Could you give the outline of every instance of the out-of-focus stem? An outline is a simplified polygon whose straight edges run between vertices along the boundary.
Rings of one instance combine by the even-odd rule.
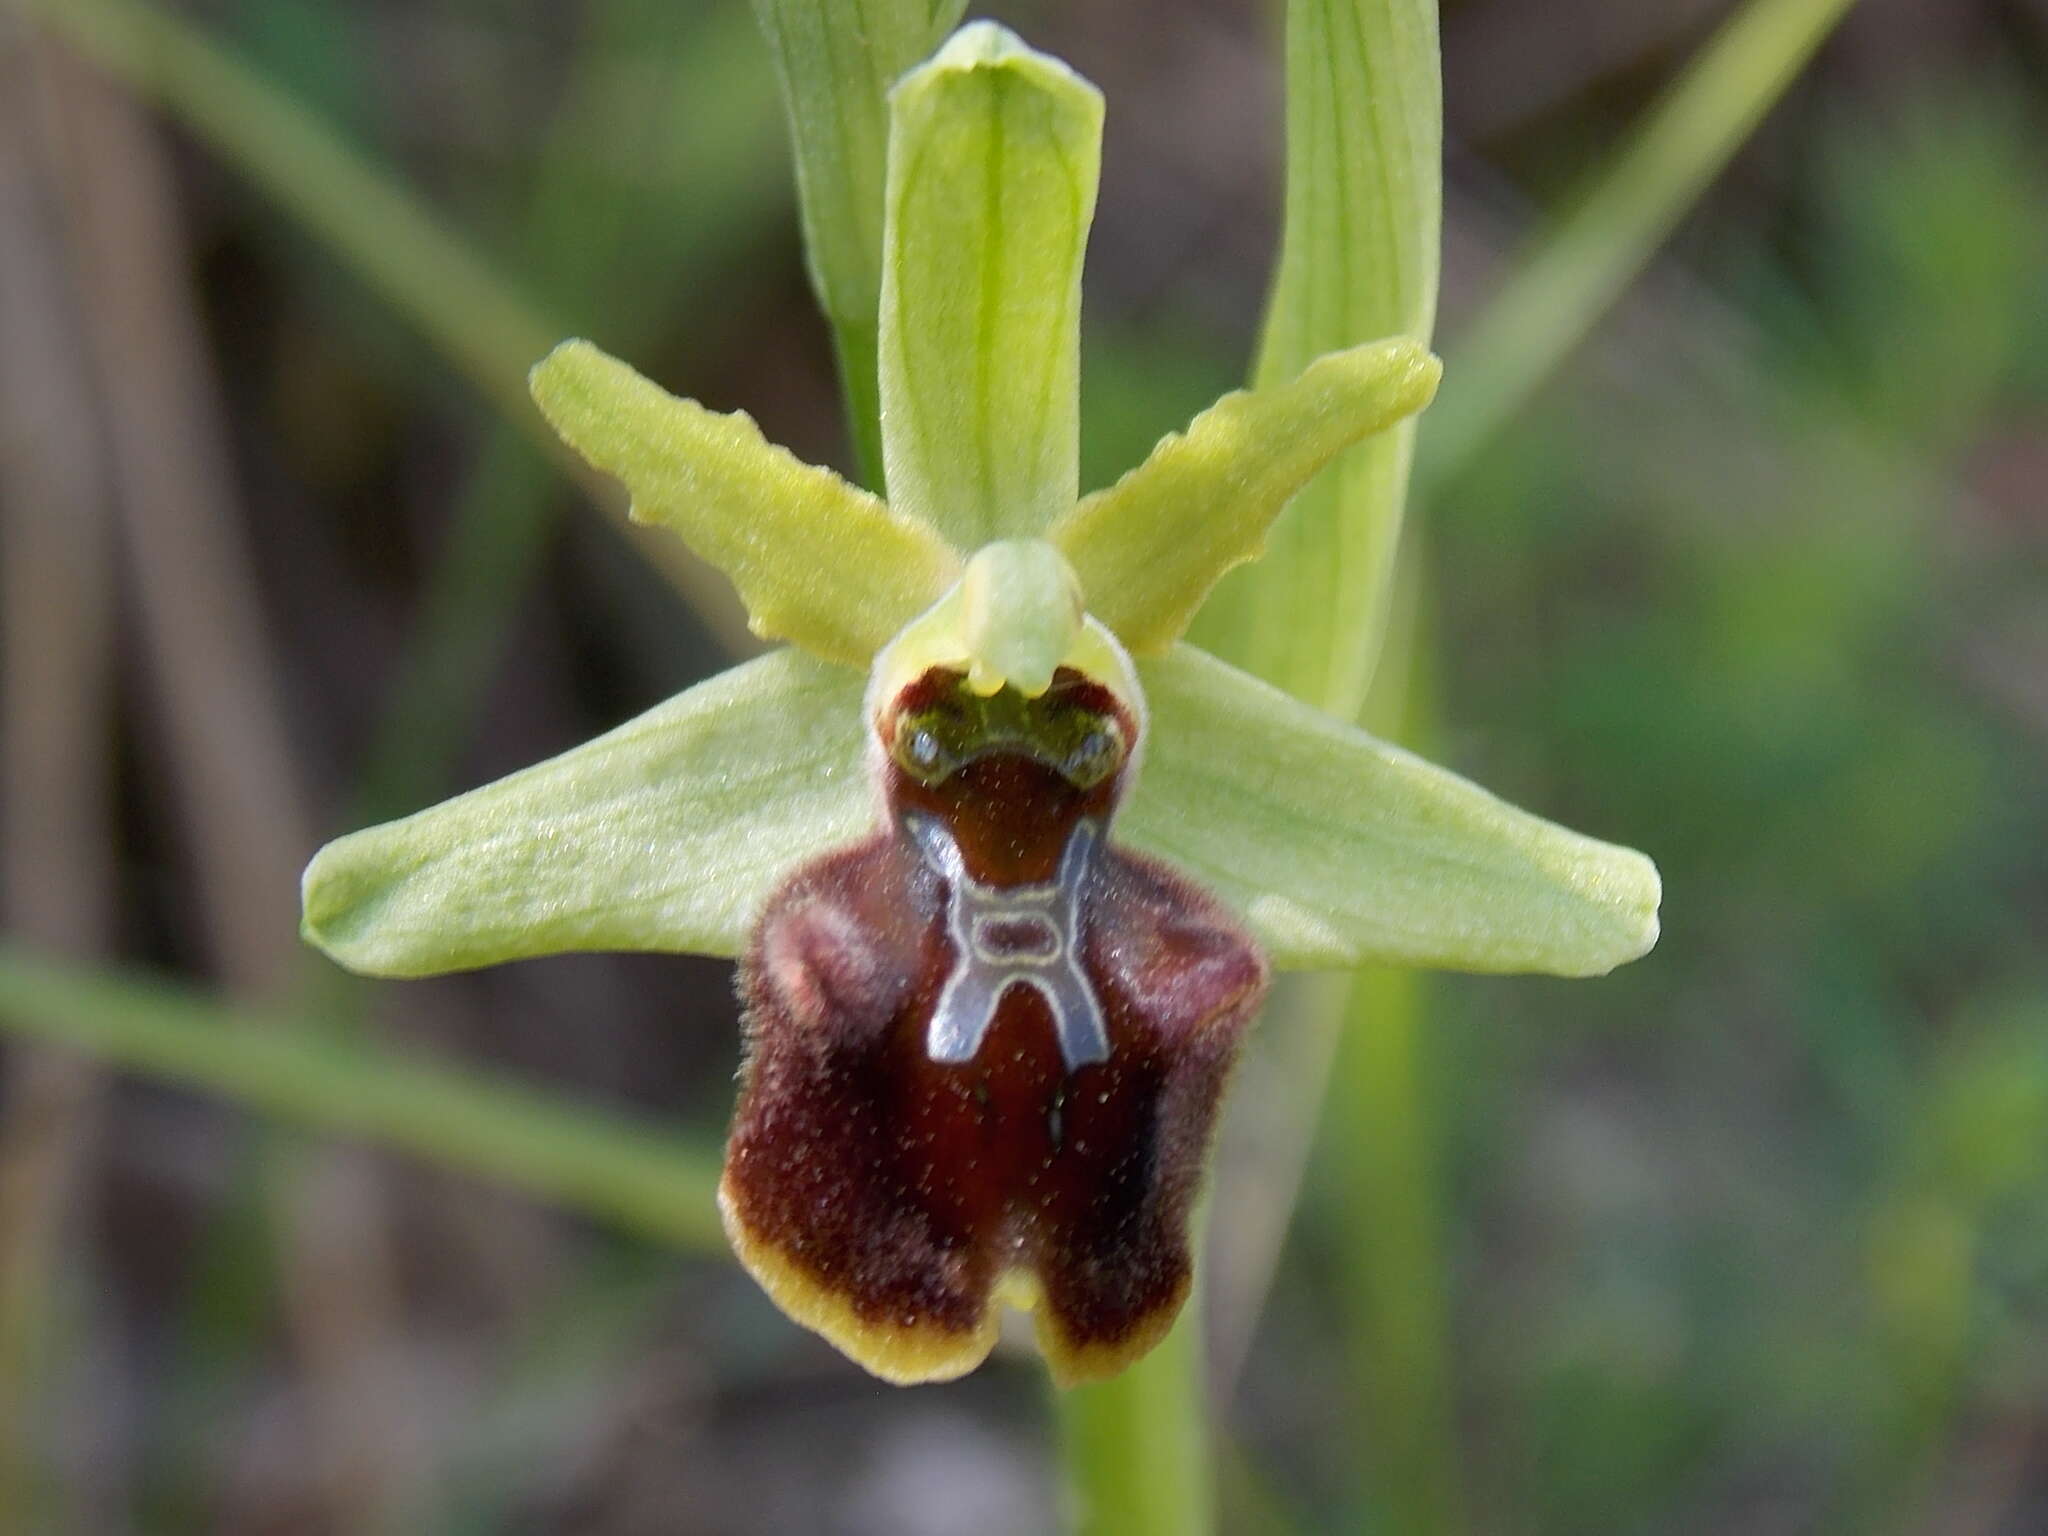
[[[104,745],[113,709],[113,511],[91,387],[40,159],[30,94],[31,48],[0,16],[0,337],[0,474],[0,656],[17,659],[0,670],[0,925],[80,959],[104,949],[113,926],[113,771]],[[65,1353],[55,1346],[57,1279],[82,1162],[92,1140],[100,1096],[97,1072],[67,1052],[25,1046],[9,1051],[0,1092],[0,1527],[23,1530],[104,1524],[119,1498],[111,1489],[53,1488],[49,1417],[37,1407]]]
[[[1060,1394],[1058,1416],[1071,1530],[1079,1536],[1206,1536],[1214,1530],[1215,1487],[1201,1358],[1198,1295],[1191,1299],[1180,1323],[1152,1353],[1117,1378]]]
[[[153,129],[105,80],[53,55],[37,92],[55,149],[86,336],[106,423],[113,475],[173,784],[191,834],[196,900],[221,977],[245,998],[277,998],[301,969],[302,951],[278,912],[292,909],[298,863],[311,836],[243,536],[217,381],[188,287],[186,244],[169,167]],[[284,1300],[312,1401],[322,1493],[335,1517],[353,1530],[383,1527],[412,1500],[421,1469],[406,1414],[362,1412],[362,1361],[389,1357],[395,1289],[370,1167],[330,1152],[290,1210],[302,1232],[321,1234],[324,1272],[347,1306],[324,1305],[302,1286],[287,1287]],[[292,1242],[287,1257],[303,1261],[305,1244]],[[309,1210],[316,1189],[336,1196]]]
[[[1424,980],[1414,970],[1374,969],[1359,973],[1350,985],[1330,1083],[1324,1151],[1346,1220],[1340,1227],[1349,1306],[1345,1332],[1355,1389],[1364,1403],[1373,1477],[1372,1493],[1391,1529],[1422,1536],[1461,1530],[1465,1524],[1448,1342],[1450,1305],[1432,1105],[1426,1087]]]
[[[717,1151],[505,1081],[342,1040],[302,1021],[228,1008],[164,983],[83,970],[0,943],[0,1024],[19,1035],[91,1054],[105,1063],[231,1098],[248,1109],[309,1129],[369,1139],[591,1214],[639,1234],[690,1249],[724,1249],[713,1195],[719,1163]]]

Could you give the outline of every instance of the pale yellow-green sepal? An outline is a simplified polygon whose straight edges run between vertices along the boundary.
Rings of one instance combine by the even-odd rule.
[[[863,762],[862,677],[785,648],[722,673],[583,746],[412,816],[345,836],[322,849],[305,872],[303,933],[347,968],[378,976],[420,976],[567,950],[652,950],[734,955],[743,947],[755,911],[792,863],[860,835],[880,818]]]
[[[670,394],[586,341],[567,341],[531,372],[532,394],[551,423],[593,466],[626,482],[635,519],[665,527],[733,580],[757,635],[787,640],[825,659],[862,668],[902,625],[937,599],[959,576],[959,559],[931,528],[839,478],[767,442],[746,413],[721,414]]]
[[[1040,535],[1078,496],[1078,322],[1082,261],[1096,195],[1103,107],[1100,93],[1058,61],[1034,52],[1001,26],[981,21],[959,30],[933,58],[906,76],[892,94],[880,326],[879,378],[886,477],[893,505],[928,519],[960,549],[972,550],[999,538]]]
[[[1117,825],[1121,839],[1170,860],[1242,911],[1277,966],[1344,969],[1379,960],[1474,971],[1598,975],[1645,953],[1656,941],[1661,884],[1653,863],[1641,854],[1575,833],[1515,808],[1467,781],[1320,713],[1185,644],[1140,669],[1155,725],[1143,774]]]
[[[1228,394],[1197,416],[1185,432],[1165,437],[1146,460],[1111,487],[1088,496],[1055,524],[1048,536],[1067,555],[1091,600],[1091,608],[1137,655],[1160,654],[1180,638],[1223,573],[1262,554],[1268,530],[1293,496],[1343,449],[1422,410],[1434,395],[1442,367],[1421,343],[1399,336],[1326,355],[1283,384]]]

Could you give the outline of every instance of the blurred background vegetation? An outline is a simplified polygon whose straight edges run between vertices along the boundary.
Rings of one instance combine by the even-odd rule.
[[[1490,360],[1457,340],[1506,271],[1729,10],[1721,0],[1446,0],[1446,386],[1418,478],[1438,754],[1519,803],[1657,856],[1669,893],[1661,948],[1603,983],[1449,979],[1433,988],[1426,1118],[1441,1166],[1449,1354],[1465,1524],[1482,1533],[2038,1532],[2048,1528],[2048,143],[2048,6],[2037,0],[1864,0],[1623,301],[1502,428],[1450,454],[1431,438]],[[48,34],[9,3],[0,21],[0,906],[9,940],[124,979],[146,975],[639,1115],[716,1147],[739,1038],[726,966],[692,959],[587,956],[402,987],[357,988],[297,949],[295,874],[320,838],[564,749],[716,668],[743,637],[715,583],[641,560],[541,448],[519,375],[559,335],[577,332],[815,460],[847,464],[827,337],[804,280],[778,99],[741,0],[210,0],[169,10],[324,123],[361,161],[322,159],[281,119],[256,138],[275,175],[216,152],[208,115],[254,108],[205,73],[183,111],[153,116],[69,51],[122,6],[87,0]],[[1057,1518],[1041,1368],[1018,1356],[949,1389],[884,1388],[781,1319],[714,1245],[679,1253],[489,1184],[14,1041],[0,1061],[0,1525],[18,1531],[1041,1532]],[[1017,1],[999,15],[1101,84],[1111,105],[1085,326],[1085,479],[1101,484],[1243,373],[1276,237],[1280,107],[1272,18],[1257,0]],[[1269,1289],[1239,1274],[1267,1160],[1309,1129],[1277,1026],[1259,1043],[1224,1142],[1212,1328],[1226,1531],[1403,1531],[1374,1469],[1370,1354],[1352,1350],[1344,1158],[1316,1156]],[[28,991],[0,971],[0,1011],[32,1012]]]

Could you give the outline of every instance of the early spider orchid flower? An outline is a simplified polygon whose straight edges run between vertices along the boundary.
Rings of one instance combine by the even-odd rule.
[[[1489,971],[1604,972],[1654,943],[1660,886],[1648,859],[1548,824],[1182,644],[1181,636],[1219,576],[1251,557],[1292,495],[1338,452],[1425,406],[1439,366],[1421,345],[1399,338],[1325,356],[1284,386],[1224,396],[1113,487],[1080,498],[1076,474],[1079,274],[1095,193],[1102,105],[1094,88],[996,26],[974,24],[898,85],[892,98],[878,370],[888,503],[767,444],[749,419],[672,397],[583,341],[566,343],[533,371],[535,399],[570,444],[630,487],[636,517],[669,528],[733,579],[760,635],[788,642],[551,761],[320,851],[304,879],[306,935],[346,967],[407,977],[574,949],[666,950],[738,956],[749,1046],[719,1200],[737,1254],[784,1310],[878,1375],[902,1382],[958,1377],[988,1355],[1002,1299],[1033,1309],[1040,1349],[1063,1384],[1111,1375],[1164,1335],[1191,1284],[1188,1226],[1220,1093],[1272,966],[1333,968],[1388,961]]]

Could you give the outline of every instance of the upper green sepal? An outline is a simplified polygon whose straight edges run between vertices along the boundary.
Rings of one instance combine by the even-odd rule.
[[[1270,526],[1298,491],[1342,450],[1423,410],[1434,396],[1442,366],[1420,342],[1397,336],[1321,357],[1286,383],[1228,394],[1195,418],[1185,432],[1164,437],[1145,461],[1112,486],[1085,498],[1054,525],[1048,536],[1074,564],[1092,607],[1135,654],[1161,654],[1183,635],[1212,588],[1227,571],[1262,554]]]
[[[959,549],[971,551],[1000,538],[1039,536],[1078,496],[1078,378],[1080,279],[1098,179],[1103,105],[1099,92],[1057,60],[1033,51],[1000,25],[979,21],[959,30],[931,59],[905,76],[892,93],[879,340],[881,427],[890,499],[900,510],[927,519]]]
[[[722,414],[670,394],[585,340],[565,341],[531,371],[534,399],[555,429],[595,467],[626,482],[635,519],[667,527],[734,581],[756,634],[790,641],[825,659],[865,669],[876,650],[958,579],[960,560],[926,523],[897,513],[877,498],[767,442],[746,413]]]

